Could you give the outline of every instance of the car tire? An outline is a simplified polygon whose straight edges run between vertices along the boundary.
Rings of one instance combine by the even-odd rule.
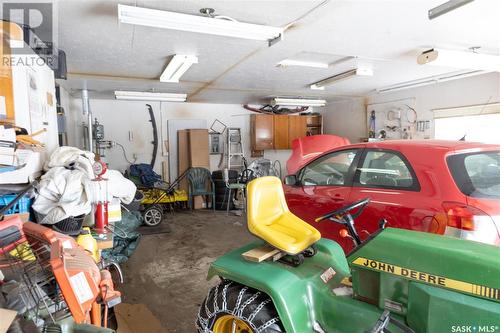
[[[260,333],[274,333],[285,332],[278,314],[270,297],[265,293],[229,280],[224,280],[218,285],[211,289],[200,307],[196,324],[198,332],[231,333],[230,325],[234,322],[238,325],[237,332]]]

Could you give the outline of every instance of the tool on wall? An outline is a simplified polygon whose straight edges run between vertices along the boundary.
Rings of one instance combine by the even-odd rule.
[[[417,129],[417,131],[421,132],[425,132],[425,131],[430,129],[430,121],[428,120],[424,121],[417,121],[416,125]]]
[[[369,130],[369,138],[375,138],[375,125],[376,117],[374,109],[373,111],[372,109],[370,117]]]
[[[157,126],[153,110],[151,105],[150,104],[146,104],[149,113],[151,125],[152,125],[153,133],[153,141],[151,142],[153,145],[153,149],[152,158],[150,164],[153,169],[156,161],[157,152],[158,148],[158,137]]]

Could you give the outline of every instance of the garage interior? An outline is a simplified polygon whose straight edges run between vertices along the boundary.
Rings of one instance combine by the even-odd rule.
[[[189,332],[298,332],[500,332],[500,2],[493,0],[375,0],[247,1],[65,0],[34,2],[8,0],[1,3],[0,126],[0,332],[180,333]]]

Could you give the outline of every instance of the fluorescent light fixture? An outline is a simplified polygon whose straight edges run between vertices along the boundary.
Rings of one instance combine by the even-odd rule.
[[[147,92],[127,91],[114,91],[116,100],[126,100],[149,101],[155,101],[176,102],[185,102],[188,94],[164,93]]]
[[[469,71],[465,72],[462,71],[458,72],[449,73],[444,75],[430,77],[418,80],[410,81],[405,82],[381,88],[375,90],[379,93],[384,93],[398,91],[413,88],[435,84],[469,77],[486,73],[485,71]]]
[[[451,50],[437,49],[431,49],[426,51],[425,51],[417,57],[417,63],[421,65],[428,65],[464,69],[468,69],[500,72],[500,56],[484,54],[468,51],[469,52]]]
[[[475,0],[450,0],[438,6],[433,8],[428,11],[428,18],[431,20],[447,13],[456,9],[473,1]]]
[[[280,61],[277,65],[283,67],[294,66],[309,67],[318,68],[328,68],[330,64],[326,63],[323,63],[307,61],[288,59],[287,59]]]
[[[333,84],[342,80],[358,76],[373,76],[373,69],[369,68],[358,67],[332,76],[323,80],[317,82],[311,85],[310,84],[310,88],[316,90],[324,90],[326,86]]]
[[[298,98],[274,97],[271,101],[272,106],[278,105],[285,106],[303,106],[314,107],[325,106],[326,104],[326,100],[322,99],[299,98]]]
[[[175,55],[168,64],[163,72],[160,77],[160,82],[165,82],[178,83],[181,76],[190,68],[192,64],[198,63],[198,58],[193,55]]]
[[[282,38],[284,29],[280,27],[276,27],[254,24],[238,22],[234,20],[212,17],[198,16],[166,11],[118,4],[118,17],[120,22],[123,23],[168,29],[215,35],[255,40],[270,41]]]

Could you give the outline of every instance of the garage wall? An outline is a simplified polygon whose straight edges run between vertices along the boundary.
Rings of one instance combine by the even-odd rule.
[[[418,116],[418,120],[431,120],[431,135],[434,136],[433,115],[432,109],[455,107],[498,102],[500,101],[500,73],[488,73],[490,74],[481,75],[468,78],[455,80],[433,85],[424,86],[390,93],[369,95],[366,100],[366,104],[382,103],[409,98],[415,98],[416,102],[416,108]]]
[[[385,103],[410,98],[415,98],[419,120],[431,120],[431,135],[434,136],[433,115],[432,109],[453,107],[500,102],[500,73],[490,73],[483,75],[426,86],[394,92],[381,94],[376,93],[368,94],[366,98],[355,98],[329,103],[321,112],[324,118],[324,133],[348,137],[352,142],[359,142],[360,138],[367,137],[366,104]]]
[[[105,139],[116,141],[124,145],[129,161],[136,153],[139,162],[149,163],[152,152],[152,131],[146,106],[146,102],[130,101],[120,101],[108,99],[94,99],[90,98],[90,107],[93,114],[105,128]],[[151,104],[155,113],[161,144],[158,151],[157,163],[154,168],[161,174],[161,161],[167,161],[167,156],[163,146],[163,141],[167,139],[167,119],[206,119],[208,128],[216,118],[230,127],[241,127],[246,156],[250,157],[250,111],[243,109],[241,105],[233,104],[178,103],[152,102]],[[70,107],[72,127],[77,134],[71,144],[82,147],[83,143],[81,124],[82,103],[80,98],[72,98]],[[124,171],[128,166],[119,147],[106,151],[106,160],[112,168]],[[284,171],[286,161],[290,155],[291,150],[265,151],[265,157],[273,161],[280,160]],[[210,155],[211,170],[218,169],[220,155]],[[133,140],[129,142],[129,131],[133,132]]]
[[[324,134],[332,134],[348,138],[353,143],[360,142],[361,138],[366,136],[367,131],[366,126],[366,118],[365,99],[361,97],[357,98],[354,98],[331,102],[319,112],[323,115]]]

